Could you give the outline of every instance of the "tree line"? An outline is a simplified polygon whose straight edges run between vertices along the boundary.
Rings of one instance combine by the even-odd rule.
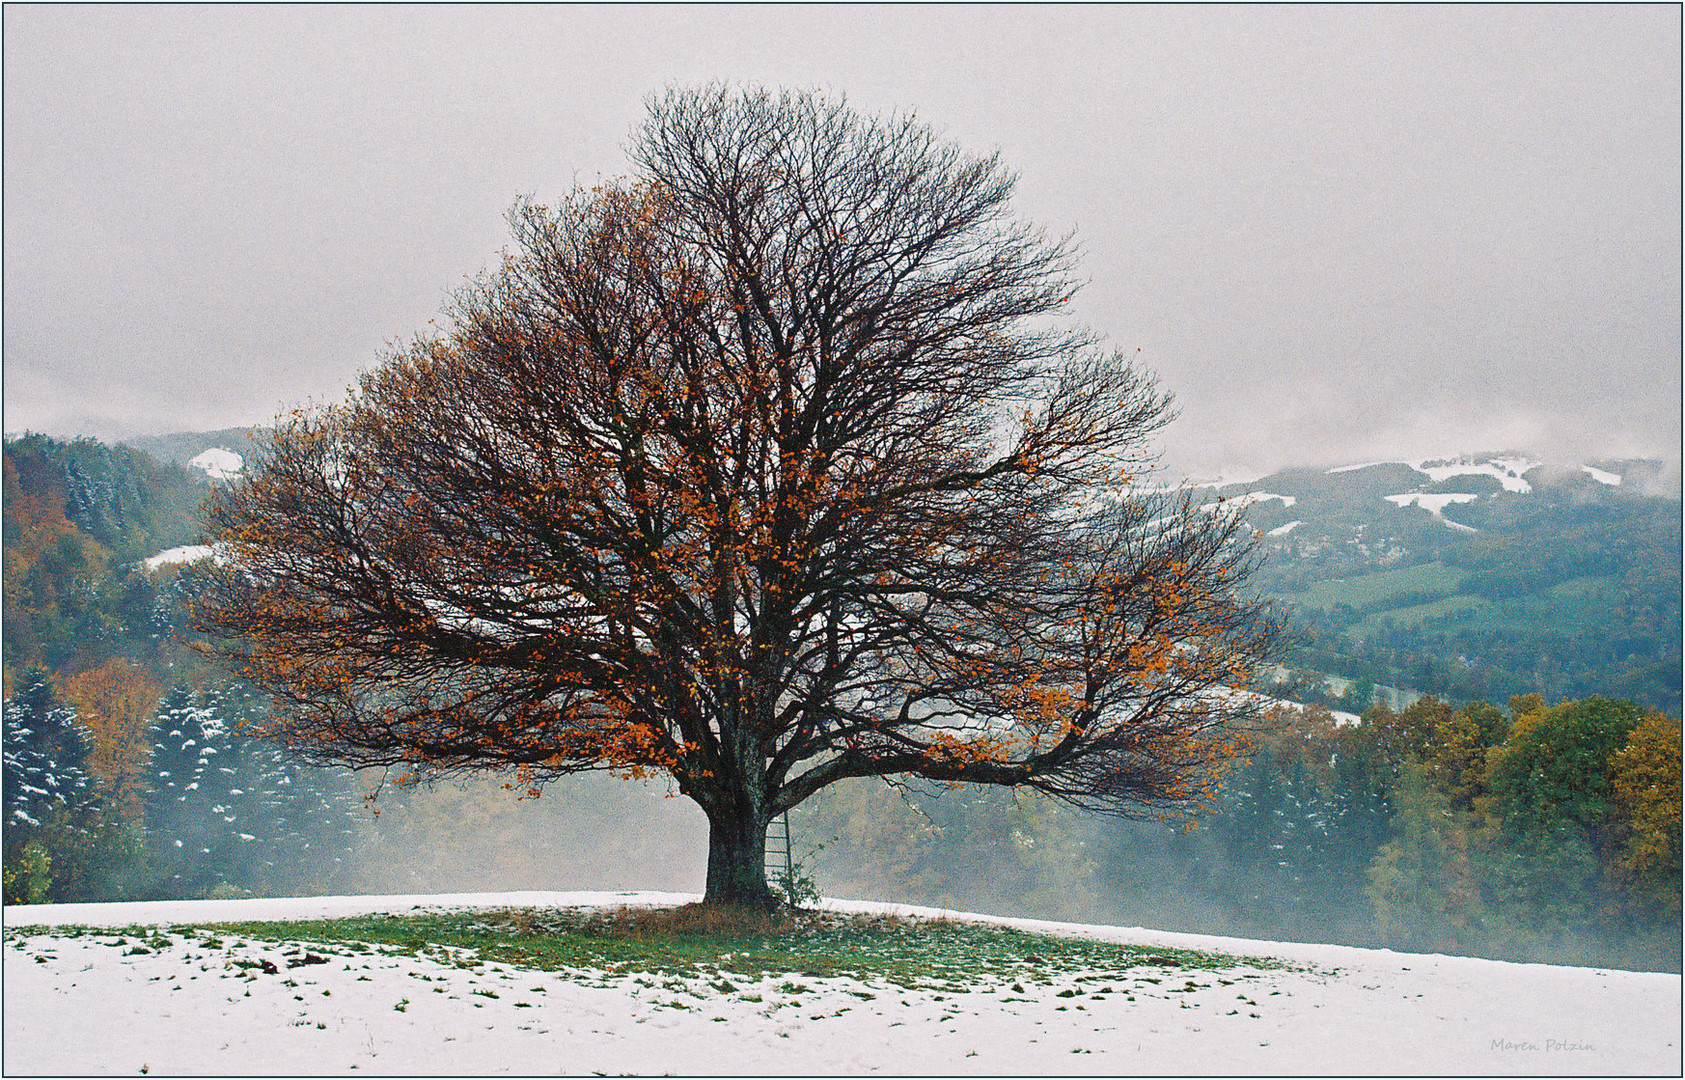
[[[797,874],[825,892],[1029,915],[1555,962],[1677,968],[1680,942],[1680,724],[1665,714],[1598,697],[1554,703],[1526,694],[1501,707],[1426,698],[1401,711],[1373,707],[1356,723],[1337,723],[1325,710],[1280,709],[1261,727],[1248,758],[1229,764],[1209,812],[1173,822],[1094,819],[1048,800],[980,786],[917,788],[862,780],[832,787],[792,815]],[[540,811],[498,787],[417,794],[418,816],[377,819],[364,807],[365,788],[349,772],[315,770],[238,731],[264,712],[249,687],[175,687],[156,703],[145,729],[145,768],[130,771],[127,795],[91,748],[97,741],[43,673],[35,673],[5,705],[5,896],[7,903],[286,894],[363,888],[376,879],[366,862],[402,863],[404,837],[420,828],[430,844],[474,850],[513,829],[523,851],[536,842],[520,823]],[[564,782],[542,808],[584,848],[619,845],[633,861],[663,859],[661,838],[643,836],[639,797],[615,800],[614,821],[574,801]],[[618,883],[636,885],[636,865],[616,869]]]
[[[1503,707],[1424,698],[1402,711],[1372,706],[1357,723],[1339,723],[1324,709],[1279,709],[1261,729],[1248,759],[1230,765],[1211,811],[1173,823],[1085,820],[1051,803],[974,790],[951,792],[859,786],[835,793],[795,816],[796,852],[827,895],[857,895],[1076,920],[1554,962],[1678,968],[1680,904],[1680,726],[1677,719],[1627,702],[1593,697],[1548,704],[1538,695],[1523,695]]]
[[[342,881],[364,826],[363,790],[351,773],[316,770],[245,731],[264,711],[249,689],[235,683],[199,689],[180,683],[152,705],[148,721],[121,736],[133,751],[115,754],[109,727],[96,735],[44,669],[33,669],[23,678],[24,688],[4,702],[4,902],[29,903],[283,895],[322,892]]]

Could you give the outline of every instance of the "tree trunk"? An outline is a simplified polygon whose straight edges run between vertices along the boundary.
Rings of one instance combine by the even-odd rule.
[[[777,901],[768,886],[765,871],[765,853],[768,822],[752,814],[722,815],[710,818],[708,867],[704,903],[748,906],[769,910],[776,906]]]

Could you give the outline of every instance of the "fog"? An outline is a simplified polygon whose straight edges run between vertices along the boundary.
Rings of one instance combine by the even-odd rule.
[[[890,785],[877,779],[846,781],[824,790],[790,815],[795,876],[810,879],[822,896],[919,904],[991,914],[1230,935],[1261,940],[1318,941],[1372,947],[1421,948],[1519,960],[1678,970],[1677,948],[1587,931],[1519,940],[1496,928],[1481,936],[1457,927],[1455,947],[1435,938],[1431,922],[1416,927],[1417,943],[1387,938],[1363,895],[1364,876],[1315,881],[1284,874],[1269,855],[1232,849],[1233,832],[1219,840],[1212,815],[1194,819],[1197,827],[1095,815],[997,788]],[[374,893],[540,890],[656,890],[701,893],[705,876],[707,826],[698,808],[657,781],[625,781],[597,774],[554,781],[538,799],[520,797],[491,777],[384,794],[370,840],[331,889]]]
[[[504,776],[486,776],[460,781],[437,781],[412,790],[385,785],[371,805],[371,839],[333,887],[356,892],[386,893],[581,889],[702,891],[707,860],[707,824],[697,805],[683,797],[668,797],[661,782],[624,780],[597,774],[569,778],[548,785],[536,799],[506,789]]]

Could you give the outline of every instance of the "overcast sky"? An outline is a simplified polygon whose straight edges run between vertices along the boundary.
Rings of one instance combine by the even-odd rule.
[[[447,293],[493,260],[508,238],[502,214],[522,192],[544,199],[628,169],[622,148],[653,90],[720,79],[842,91],[861,110],[910,109],[969,150],[997,150],[1020,172],[1019,214],[1082,240],[1087,287],[1072,305],[1083,319],[1160,372],[1183,412],[1164,440],[1170,463],[1193,474],[1503,448],[1577,456],[1679,455],[1681,402],[1681,11],[1678,6],[1228,7],[132,7],[42,5],[4,8],[4,429],[114,436],[263,422],[290,405],[338,398],[357,372],[436,315]]]

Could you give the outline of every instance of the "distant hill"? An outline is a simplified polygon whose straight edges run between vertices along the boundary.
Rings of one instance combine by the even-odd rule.
[[[204,432],[183,432],[124,440],[122,444],[143,452],[159,460],[182,466],[190,466],[196,458],[212,450],[225,450],[238,455],[249,463],[258,453],[261,439],[270,429],[255,426],[230,428]]]
[[[1267,557],[1256,584],[1285,603],[1303,637],[1292,666],[1345,676],[1361,684],[1388,684],[1455,698],[1506,699],[1510,694],[1538,691],[1553,699],[1600,693],[1678,712],[1681,695],[1681,500],[1663,462],[1646,460],[1547,463],[1513,452],[1432,461],[1380,462],[1324,469],[1287,469],[1247,483],[1212,485],[1212,502],[1238,506],[1263,536]]]
[[[10,691],[27,669],[42,665],[61,677],[85,672],[120,656],[163,673],[184,670],[191,661],[173,646],[177,597],[170,583],[141,572],[141,561],[160,551],[190,543],[200,532],[199,511],[213,483],[204,473],[164,462],[136,450],[86,439],[64,442],[33,434],[4,441],[4,636],[0,643],[5,685]]]
[[[1547,463],[1522,452],[1505,452],[1442,460],[1369,462],[1329,468],[1287,468],[1250,482],[1200,485],[1212,506],[1239,506],[1260,534],[1266,557],[1254,584],[1289,611],[1297,642],[1285,659],[1291,696],[1355,712],[1375,700],[1400,706],[1418,693],[1502,702],[1512,694],[1538,692],[1553,700],[1601,693],[1678,713],[1681,707],[1681,504],[1677,475],[1653,459]],[[25,481],[64,492],[71,521],[121,565],[198,541],[196,513],[213,480],[249,465],[260,452],[265,428],[247,427],[131,439],[121,451],[87,440],[64,444],[36,436],[6,444]]]
[[[207,492],[204,474],[142,452],[85,438],[65,442],[38,435],[30,435],[5,441],[8,473],[18,485],[18,495],[55,500],[49,511],[63,513],[78,530],[110,551],[122,563],[154,554],[157,549],[182,544],[198,532],[197,514]]]

